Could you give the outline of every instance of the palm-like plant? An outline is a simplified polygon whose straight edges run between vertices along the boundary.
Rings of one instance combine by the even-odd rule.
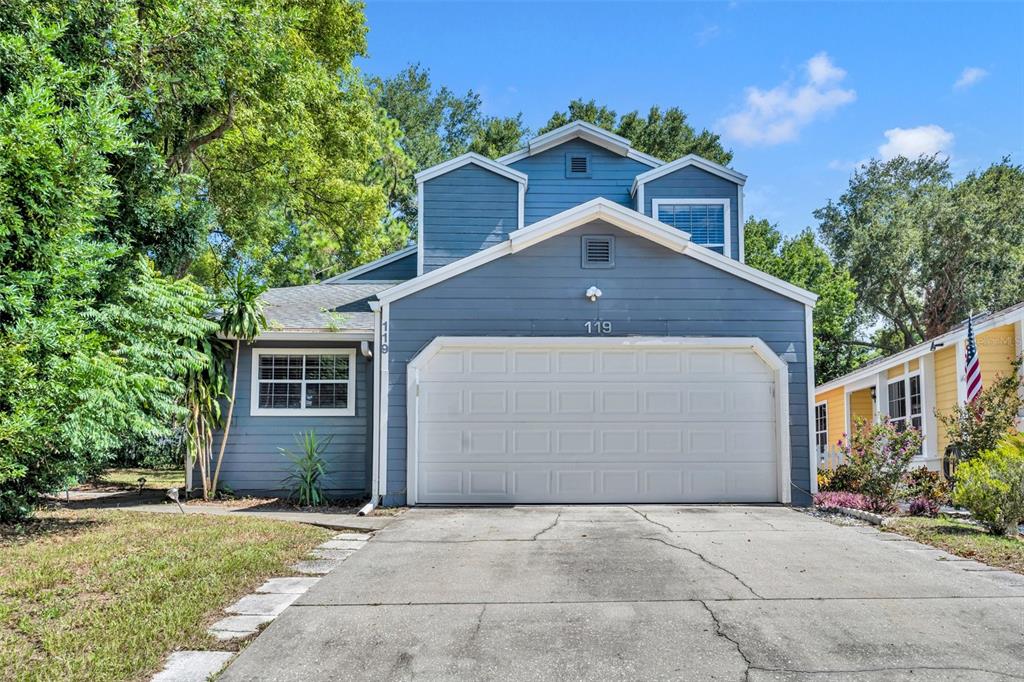
[[[187,410],[185,421],[186,441],[186,454],[190,461],[198,464],[201,474],[204,497],[208,498],[212,496],[211,466],[213,446],[213,431],[220,425],[221,413],[220,401],[225,395],[223,366],[226,358],[226,343],[214,336],[207,336],[198,340],[195,350],[202,356],[202,362],[191,368],[183,376],[184,400]]]
[[[267,287],[240,267],[228,278],[228,282],[220,301],[220,331],[223,336],[233,340],[234,347],[232,367],[232,375],[228,398],[228,407],[214,473],[212,478],[209,496],[215,495],[220,471],[230,431],[236,397],[239,359],[242,342],[252,343],[267,326],[261,298]]]

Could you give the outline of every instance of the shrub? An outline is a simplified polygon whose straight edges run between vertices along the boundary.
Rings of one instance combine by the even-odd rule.
[[[1016,434],[1004,437],[995,448],[957,466],[957,477],[953,497],[955,503],[970,510],[974,518],[981,523],[993,534],[1017,535],[1017,525],[1024,517],[1024,435]]]
[[[814,502],[815,506],[823,509],[831,509],[846,508],[864,510],[868,510],[869,504],[867,499],[862,495],[857,493],[840,491],[827,491],[825,492],[820,492],[814,496]]]
[[[870,499],[878,510],[889,510],[894,508],[899,486],[912,458],[920,451],[921,439],[918,429],[902,429],[888,420],[872,425],[868,425],[859,419],[846,447],[846,460],[854,479],[859,481],[858,491]]]
[[[924,498],[932,501],[939,505],[948,502],[950,490],[948,485],[939,472],[929,470],[926,466],[922,466],[911,470],[903,476],[904,498],[912,500],[919,498]]]
[[[939,504],[934,500],[928,497],[921,496],[913,499],[909,506],[909,513],[913,516],[924,516],[933,517],[937,516],[939,509]]]
[[[956,406],[949,414],[937,416],[947,430],[950,444],[960,461],[968,460],[984,452],[995,449],[1000,439],[1012,430],[1024,404],[1020,390],[1022,385],[1021,368],[1024,357],[1014,359],[1010,372],[1005,375],[998,375],[995,381],[985,387],[973,402]]]
[[[846,464],[842,464],[831,470],[825,470],[828,473],[826,485],[822,486],[819,478],[819,490],[824,491],[839,491],[858,492],[860,489],[860,482],[852,468]]]
[[[283,455],[290,458],[296,469],[282,483],[291,486],[292,492],[290,498],[303,506],[319,506],[326,502],[321,485],[321,479],[325,473],[325,462],[322,455],[330,442],[330,437],[320,442],[313,430],[296,437],[296,441],[302,448],[302,454],[297,454],[283,448],[280,449]]]

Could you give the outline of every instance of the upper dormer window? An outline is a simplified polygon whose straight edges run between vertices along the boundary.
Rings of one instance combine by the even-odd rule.
[[[587,178],[591,177],[591,155],[588,153],[570,152],[565,155],[565,176],[568,178]]]
[[[728,244],[729,204],[728,200],[699,199],[653,199],[652,204],[652,211],[659,221],[676,228],[689,233],[692,242],[722,254],[726,254]]]

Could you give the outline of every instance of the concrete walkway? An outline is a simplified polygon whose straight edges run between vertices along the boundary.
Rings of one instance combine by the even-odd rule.
[[[379,533],[365,547],[287,608],[223,673],[221,680],[550,680],[969,680],[1024,679],[1024,576],[989,568],[869,527],[840,527],[782,507],[525,507],[494,509],[412,509]]]

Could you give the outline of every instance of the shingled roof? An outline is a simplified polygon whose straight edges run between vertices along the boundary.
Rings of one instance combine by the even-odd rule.
[[[372,330],[374,326],[373,315],[369,303],[378,292],[395,286],[398,282],[378,282],[356,283],[345,282],[334,284],[314,284],[270,289],[263,294],[264,310],[270,330],[313,332],[323,331]]]

